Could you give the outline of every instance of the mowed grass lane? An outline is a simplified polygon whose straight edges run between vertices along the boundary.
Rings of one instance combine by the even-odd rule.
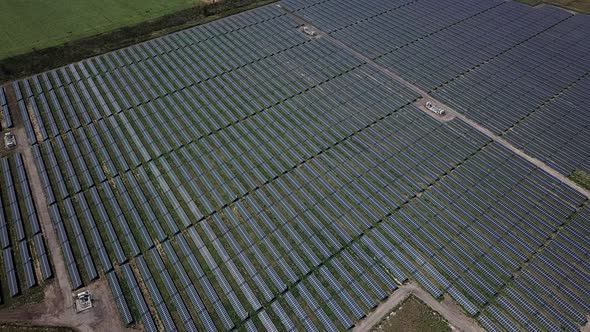
[[[41,0],[35,1],[5,0],[0,2],[0,59],[28,52],[34,49],[39,49],[59,45],[66,42],[136,24],[197,5],[201,0],[105,0],[101,1],[83,0]]]

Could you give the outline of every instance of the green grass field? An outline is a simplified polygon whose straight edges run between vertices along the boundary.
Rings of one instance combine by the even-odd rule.
[[[102,1],[82,0],[47,0],[33,1],[5,0],[0,2],[0,20],[2,28],[0,32],[0,59],[28,52],[32,50],[55,46],[84,37],[98,34],[149,20],[187,8],[199,3],[201,0],[106,0]]]
[[[583,187],[590,190],[590,174],[582,170],[578,169],[577,169],[572,172],[572,173],[569,177],[569,178]]]

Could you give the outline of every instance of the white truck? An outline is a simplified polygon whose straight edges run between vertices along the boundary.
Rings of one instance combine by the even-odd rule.
[[[308,35],[312,37],[316,37],[317,35],[317,31],[310,27],[306,26],[303,27],[303,32]]]
[[[12,133],[8,132],[6,134],[5,132],[4,138],[5,148],[9,149],[12,148],[16,147],[16,139],[14,135]]]
[[[444,116],[446,114],[445,110],[436,105],[429,101],[427,103],[426,101],[425,107],[430,111],[440,116]]]

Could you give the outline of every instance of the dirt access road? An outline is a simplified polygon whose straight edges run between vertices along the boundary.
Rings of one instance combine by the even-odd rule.
[[[428,293],[413,282],[400,286],[387,300],[382,303],[372,312],[354,326],[352,332],[366,332],[370,331],[382,321],[392,310],[398,306],[408,297],[413,294],[446,319],[453,330],[458,331],[466,331],[483,332],[484,330],[478,326],[477,322],[472,318],[468,317],[458,305],[447,296],[442,302],[439,302]]]
[[[44,291],[44,298],[42,302],[27,304],[15,309],[7,310],[0,310],[0,322],[23,322],[30,324],[45,326],[67,326],[79,331],[129,331],[122,326],[119,314],[107,281],[103,275],[83,290],[89,289],[96,299],[94,308],[79,314],[75,312],[73,296],[68,275],[57,236],[49,215],[48,206],[31,148],[28,143],[21,115],[16,102],[16,98],[12,85],[4,85],[15,127],[9,130],[15,135],[18,146],[10,151],[2,151],[3,156],[18,152],[22,154],[36,208],[53,266],[54,278],[46,287]]]
[[[423,90],[386,68],[378,64],[368,57],[314,26],[303,18],[279,5],[276,5],[297,21],[311,28],[317,32],[317,38],[325,38],[336,45],[350,52],[356,57],[379,71],[401,83],[418,93],[423,98],[416,102],[418,107],[429,115],[443,122],[449,121],[455,118],[459,118],[473,128],[513,152],[558,179],[562,182],[590,199],[590,190],[583,188],[542,161],[527,154],[499,136],[472,120],[436,99]],[[424,104],[427,100],[444,108],[447,113],[444,117],[437,116],[425,109]]]
[[[324,38],[336,45],[348,51],[356,57],[386,75],[394,79],[419,94],[421,98],[415,103],[418,108],[439,121],[446,122],[457,118],[464,122],[477,131],[543,170],[586,197],[590,199],[590,190],[583,188],[542,161],[527,154],[510,143],[481,125],[434,98],[425,91],[386,68],[332,36],[322,31],[298,15],[284,8],[280,5],[276,5],[298,22],[314,30],[317,34],[314,38]],[[452,326],[455,330],[468,331],[483,331],[476,321],[466,316],[461,308],[448,296],[440,303],[415,284],[411,283],[399,287],[388,300],[383,303],[372,313],[360,322],[353,331],[369,331],[374,325],[378,323],[392,310],[411,293],[415,295],[444,317]],[[426,101],[430,101],[445,109],[446,115],[442,117],[435,115],[427,110],[424,105]],[[585,331],[590,332],[590,322],[584,327]]]

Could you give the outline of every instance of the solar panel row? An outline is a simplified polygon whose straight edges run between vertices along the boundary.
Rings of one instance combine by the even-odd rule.
[[[583,16],[573,16],[550,28],[545,33],[541,33],[517,45],[489,61],[484,65],[443,86],[441,99],[449,102],[460,111],[497,133],[505,132],[536,109],[559,94],[563,90],[587,74],[590,69],[586,52],[590,44],[583,36],[582,31],[590,32],[590,18]]]
[[[574,169],[586,169],[588,155],[584,137],[585,120],[580,106],[587,79],[587,41],[584,37],[589,21],[585,15],[572,15],[555,8],[547,7],[533,10],[517,3],[478,2],[482,6],[491,6],[473,16],[458,18],[476,5],[445,2],[422,2],[376,13],[365,13],[347,2],[285,1],[285,6],[347,44],[427,91],[456,109],[508,138],[526,151],[567,175]],[[438,243],[439,229],[429,233],[415,224],[419,209],[413,214],[400,213],[406,220],[399,225],[414,224],[417,229],[405,229],[409,237],[424,236],[415,243],[437,263],[437,269],[457,281],[474,301],[484,306],[495,291],[498,282],[503,283],[502,277],[494,276],[491,271],[500,268],[505,278],[510,276],[510,271],[537,250],[556,227],[575,216],[579,205],[564,206],[552,199],[550,204],[539,202],[549,209],[538,215],[508,214],[504,222],[524,222],[524,228],[513,228],[522,235],[505,234],[512,238],[507,243],[495,231],[489,235],[501,241],[509,252],[495,251],[508,265],[504,267],[489,259],[490,269],[480,264],[474,265],[489,278],[488,282],[468,266],[452,271],[453,264],[460,264],[457,253]],[[564,328],[576,330],[587,322],[583,318],[574,323],[556,310],[551,310],[552,321],[539,311],[544,305],[543,301],[532,306],[520,297],[519,308],[501,296],[501,305],[489,310],[495,320],[508,329],[543,327],[552,330]],[[486,209],[493,208],[497,201],[487,203],[472,192],[467,191],[470,198],[451,217],[461,221],[461,215],[473,209],[490,225],[502,228],[497,211],[488,217]],[[531,196],[541,186],[553,191],[557,188],[544,184],[546,180],[536,176],[537,185],[530,189],[508,189],[518,195],[497,206],[498,210],[513,211],[524,200],[532,203]],[[563,278],[567,274],[555,269],[579,258],[570,256],[565,260],[563,247],[549,260],[544,260],[547,268]],[[498,329],[485,315],[479,321],[490,330]],[[411,17],[424,14],[418,7],[429,8],[427,20]],[[457,205],[458,196],[452,195],[444,204]],[[462,190],[470,190],[463,179],[456,182]],[[437,246],[447,258],[432,254]],[[461,7],[452,14],[443,11],[454,6]],[[447,281],[433,275],[439,284],[449,285]],[[579,295],[588,293],[583,289],[573,286]],[[522,310],[535,317],[534,322],[529,320]],[[440,23],[445,26],[439,30],[430,27]],[[453,242],[458,253],[467,253]],[[576,278],[578,285],[585,277],[579,274]],[[497,178],[505,177],[507,171],[501,171]],[[469,213],[469,220],[478,215]],[[571,199],[573,192],[564,196]],[[345,21],[350,17],[354,18],[353,22]],[[508,313],[504,316],[498,308]]]
[[[0,87],[0,106],[3,106],[7,104],[6,96],[5,95],[4,88],[2,87]]]
[[[589,144],[587,140],[590,136],[588,132],[588,118],[585,114],[584,104],[587,97],[587,92],[590,87],[590,80],[587,75],[563,91],[555,98],[536,109],[505,133],[505,137],[516,146],[539,159],[564,174],[569,175],[572,170],[579,169],[590,173],[590,153],[587,148]]]
[[[338,39],[403,77],[457,110],[499,134],[506,134],[510,142],[533,145],[524,149],[530,154],[548,163],[567,176],[574,170],[587,168],[588,152],[584,147],[584,134],[577,131],[586,127],[584,120],[564,137],[562,129],[545,120],[550,115],[543,109],[548,109],[556,97],[562,106],[555,106],[555,120],[567,114],[581,114],[582,110],[572,113],[569,107],[577,107],[568,99],[575,96],[562,94],[588,75],[587,51],[590,46],[585,36],[590,29],[590,19],[584,15],[577,15],[549,6],[534,9],[516,2],[481,1],[477,2],[453,1],[427,1],[383,4],[379,1],[370,1],[361,5],[353,1],[322,2],[284,1],[285,6]],[[534,126],[542,122],[540,129],[530,127],[529,116],[536,120]],[[562,128],[573,128],[564,124]]]
[[[3,125],[7,128],[12,128],[13,126],[13,122],[9,107],[8,108],[8,103],[6,98],[4,88],[0,86],[0,107],[2,110],[2,117],[3,121],[0,125],[0,130],[3,130],[2,125]]]
[[[43,281],[52,277],[51,266],[46,251],[41,229],[37,215],[35,203],[33,199],[22,155],[17,153],[11,156],[0,158],[0,170],[2,174],[2,181],[0,187],[0,240],[3,251],[2,262],[5,272],[0,278],[2,284],[8,287],[2,290],[8,292],[4,294],[5,303],[10,303],[9,297],[15,297],[22,294],[28,294],[28,290],[38,285],[38,272]],[[39,271],[34,268],[37,264]]]
[[[112,272],[107,273],[107,279],[110,287],[113,294],[114,300],[117,305],[119,309],[120,314],[123,320],[126,325],[133,323],[133,318],[129,308],[127,302],[124,297],[122,289],[119,283],[119,279],[114,271],[110,271]]]

